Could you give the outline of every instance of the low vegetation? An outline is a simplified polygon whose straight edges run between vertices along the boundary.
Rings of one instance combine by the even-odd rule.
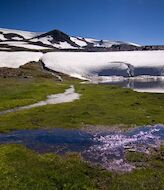
[[[47,99],[46,98],[46,96],[50,94],[54,94],[64,92],[65,89],[69,87],[69,84],[65,84],[60,82],[59,78],[56,77],[49,72],[43,69],[41,63],[37,64],[33,62],[27,64],[22,66],[18,69],[10,68],[1,68],[0,71],[0,111],[13,108],[20,106],[32,104],[41,100]]]
[[[60,81],[58,78],[54,77],[48,72],[44,72],[41,68],[34,65],[27,65],[19,70],[4,70],[0,78],[0,111],[37,102],[44,99],[50,94],[61,93],[73,83],[77,92],[81,94],[80,100],[74,102],[57,105],[49,105],[28,110],[11,113],[4,115],[0,115],[0,132],[5,132],[9,130],[36,128],[51,128],[56,127],[79,128],[88,125],[99,125],[110,126],[117,125],[131,127],[138,125],[158,123],[164,123],[163,111],[164,109],[164,94],[150,94],[133,92],[132,90],[120,88],[115,86],[103,85],[81,84],[76,80],[63,76],[64,81]],[[7,190],[91,190],[101,189],[104,190],[164,190],[164,148],[152,152],[151,156],[149,155],[127,152],[126,159],[138,168],[130,173],[120,173],[110,172],[96,166],[92,166],[82,160],[78,154],[68,154],[61,156],[53,154],[38,154],[20,145],[0,145],[0,189]]]
[[[84,127],[87,125],[100,125],[109,126],[120,125],[128,127],[133,127],[137,125],[144,125],[160,123],[164,123],[163,111],[164,109],[164,94],[157,94],[141,93],[135,92],[129,89],[126,89],[114,86],[104,85],[80,84],[74,81],[56,82],[51,79],[36,78],[38,79],[28,79],[27,81],[6,79],[1,79],[0,88],[0,111],[18,106],[30,104],[42,100],[49,94],[63,92],[70,84],[74,84],[77,92],[81,94],[80,100],[76,100],[75,102],[55,105],[48,105],[23,111],[8,114],[0,116],[0,131],[29,128],[49,128],[58,127],[77,128]]]
[[[46,190],[96,190],[97,189],[108,190],[160,190],[164,189],[164,172],[163,174],[164,167],[163,156],[164,153],[162,148],[158,153],[154,153],[151,159],[148,160],[148,166],[142,169],[137,169],[130,173],[124,173],[120,174],[104,170],[98,167],[88,165],[88,164],[81,160],[79,155],[75,154],[69,154],[62,156],[51,154],[45,154],[41,155],[33,152],[21,146],[17,145],[0,145],[0,189],[7,190]]]

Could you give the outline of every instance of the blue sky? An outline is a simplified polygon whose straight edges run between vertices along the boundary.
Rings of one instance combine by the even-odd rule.
[[[46,31],[54,29],[59,29],[69,34],[87,37],[92,37],[100,39],[104,39],[121,40],[135,42],[141,44],[164,44],[164,0],[0,0],[0,28],[10,28],[33,31]]]

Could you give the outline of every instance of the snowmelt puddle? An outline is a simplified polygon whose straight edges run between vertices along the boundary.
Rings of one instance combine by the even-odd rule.
[[[139,92],[156,93],[164,93],[164,78],[162,77],[144,76],[138,76],[140,77],[128,78],[120,77],[112,78],[109,81],[99,82],[105,84],[117,85],[126,88],[130,88],[134,90],[135,91]]]
[[[90,132],[82,130],[64,129],[52,129],[46,130],[40,129],[36,130],[24,130],[16,131],[5,134],[0,134],[0,144],[12,144],[10,143],[18,144],[22,144],[31,149],[40,153],[51,152],[59,154],[63,154],[69,152],[76,152],[80,153],[85,160],[95,164],[99,164],[103,167],[110,170],[125,171],[130,171],[135,167],[124,160],[124,154],[126,150],[144,152],[149,154],[150,147],[157,147],[164,142],[164,125],[157,125],[153,126],[147,126],[136,128],[126,132],[110,131],[105,131],[93,132],[95,131]]]
[[[36,107],[38,107],[50,104],[58,104],[62,103],[73,102],[75,100],[79,99],[80,95],[79,94],[75,92],[74,86],[70,86],[70,88],[66,90],[65,91],[64,93],[56,94],[49,95],[45,101],[41,101],[37,103],[25,106],[19,107],[18,107],[11,109],[3,111],[0,112],[0,115],[2,115],[12,112],[14,112],[22,110],[30,109]]]

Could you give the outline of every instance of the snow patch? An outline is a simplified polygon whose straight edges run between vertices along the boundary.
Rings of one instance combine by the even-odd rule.
[[[48,36],[46,37],[42,37],[38,39],[38,38],[31,39],[30,41],[33,42],[42,42],[44,44],[48,45],[52,45],[54,44],[50,41],[54,41],[53,40],[52,36]]]
[[[81,47],[86,46],[88,44],[86,42],[75,37],[70,37],[71,41],[72,41]]]
[[[0,40],[7,40],[2,33],[1,35],[0,33]]]
[[[53,44],[54,47],[61,49],[77,49],[77,47],[75,47],[71,46],[68,42],[61,42],[58,44]]]
[[[19,40],[17,41],[24,39],[20,37],[12,37],[13,40]]]
[[[129,69],[134,68],[150,67],[159,68],[164,67],[164,51],[125,51],[123,52],[75,52],[77,53],[71,52],[53,52],[44,54],[42,58],[42,60],[46,66],[47,67],[53,70],[67,74],[71,76],[78,76],[86,78],[90,78],[94,77],[99,74],[102,70],[107,69],[115,69],[121,72],[121,70],[126,70],[128,76],[129,74]]]
[[[42,56],[43,54],[39,52],[24,52],[26,51],[20,52],[7,52],[4,51],[0,52],[0,67],[18,68],[20,67],[20,66],[32,61],[38,62]]]

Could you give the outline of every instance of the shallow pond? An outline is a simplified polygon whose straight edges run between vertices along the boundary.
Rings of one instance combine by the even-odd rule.
[[[137,77],[139,78],[128,78],[117,80],[113,80],[101,83],[106,84],[116,85],[127,88],[130,88],[134,90],[134,91],[141,92],[158,93],[164,93],[164,79],[159,77],[160,78],[155,77],[147,78]]]
[[[95,131],[89,132],[84,130],[64,129],[54,129],[44,130],[40,129],[36,130],[23,130],[11,132],[10,133],[0,134],[0,144],[22,144],[31,149],[37,152],[42,153],[51,152],[55,153],[62,154],[69,152],[76,152],[80,153],[83,158],[88,161],[92,163],[99,164],[107,169],[129,171],[133,169],[133,166],[125,162],[124,157],[125,150],[136,151],[148,153],[150,147],[156,147],[164,142],[164,125],[157,125],[153,126],[147,126],[133,129],[125,132],[105,130],[101,131]]]

